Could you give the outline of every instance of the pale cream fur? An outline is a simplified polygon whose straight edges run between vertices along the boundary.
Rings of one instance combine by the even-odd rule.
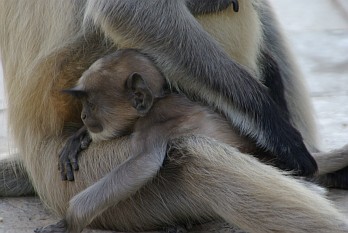
[[[243,65],[256,75],[258,76],[259,72],[257,65],[257,58],[259,55],[259,51],[262,35],[261,24],[257,14],[252,5],[251,1],[239,1],[240,11],[237,13],[231,13],[234,11],[230,8],[226,11],[209,15],[197,16],[197,20],[201,23],[205,30],[214,36],[214,37],[229,55]]]

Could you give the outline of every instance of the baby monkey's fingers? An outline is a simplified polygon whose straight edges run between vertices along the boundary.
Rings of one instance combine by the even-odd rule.
[[[91,139],[86,127],[84,126],[79,129],[79,130],[69,137],[59,154],[59,164],[58,168],[61,174],[62,180],[65,180],[74,181],[74,171],[75,171],[79,170],[78,159],[79,152],[87,148],[91,142]]]
[[[60,160],[59,159],[58,165],[58,169],[60,173],[61,177],[62,182],[63,181],[67,180],[66,174],[65,171],[65,167],[63,163],[62,164]]]
[[[61,178],[63,181],[67,180],[72,181],[74,180],[74,176],[72,166],[72,164],[69,159],[60,159],[58,167],[59,167],[60,175],[61,173]]]
[[[66,177],[68,181],[74,181],[74,177],[73,166],[71,162],[70,161],[66,161],[65,165],[66,171]]]
[[[73,171],[77,171],[79,169],[77,156],[80,150],[80,146],[78,143],[78,147],[73,143],[67,143],[67,144],[62,150],[59,156],[59,168],[61,175],[62,180],[66,180],[73,181],[74,179],[74,175]]]

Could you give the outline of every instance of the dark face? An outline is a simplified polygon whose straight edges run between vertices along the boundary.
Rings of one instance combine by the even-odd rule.
[[[139,115],[136,109],[131,105],[130,101],[126,97],[126,95],[119,95],[117,91],[113,90],[113,92],[106,90],[100,90],[96,91],[86,91],[85,96],[81,98],[82,106],[81,119],[88,129],[90,133],[96,134],[100,134],[104,139],[108,139],[128,134],[132,131],[135,122]]]
[[[81,115],[81,119],[88,129],[93,139],[107,139],[131,133],[137,120],[140,116],[145,116],[152,107],[154,96],[161,96],[162,94],[165,81],[154,65],[146,58],[134,52],[120,51],[121,52],[97,60],[82,76],[79,81],[79,85],[71,89],[66,91],[81,100],[83,107]]]

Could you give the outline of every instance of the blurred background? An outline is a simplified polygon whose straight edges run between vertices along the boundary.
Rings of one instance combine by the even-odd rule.
[[[7,127],[6,108],[6,103],[4,90],[3,79],[3,72],[1,64],[1,57],[0,60],[0,159],[7,154],[9,148],[9,144]]]
[[[302,72],[311,96],[316,114],[318,128],[322,143],[322,149],[326,150],[340,147],[348,143],[348,0],[308,0],[304,1],[284,0],[270,0],[273,6],[288,39],[289,44]],[[54,217],[45,211],[38,198],[0,198],[0,233],[23,233],[32,232],[35,227],[55,222]],[[0,66],[0,158],[7,154],[10,147],[6,125],[6,105],[4,94],[2,71]],[[348,196],[346,191],[336,190],[330,192],[330,197],[343,212],[348,213]]]
[[[337,148],[348,143],[348,0],[309,0],[303,1],[281,0],[269,0],[273,5],[287,37],[293,53],[300,67],[307,84],[315,109],[319,133],[322,139],[322,149],[328,149]]]

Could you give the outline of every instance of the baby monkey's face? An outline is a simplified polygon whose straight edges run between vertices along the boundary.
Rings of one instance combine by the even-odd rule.
[[[81,119],[88,129],[91,134],[93,140],[104,140],[129,134],[133,130],[133,126],[139,115],[135,108],[134,109],[131,103],[127,97],[127,94],[123,95],[119,95],[115,90],[112,92],[107,90],[109,87],[102,90],[90,91],[86,91],[86,96],[81,99],[82,105]]]
[[[93,140],[104,140],[129,134],[133,131],[133,127],[136,121],[140,117],[139,113],[132,103],[132,95],[126,87],[126,79],[122,78],[118,78],[114,76],[112,79],[105,78],[102,83],[97,82],[92,86],[86,85],[86,96],[81,99],[82,105],[81,119],[87,127],[91,134]]]
[[[105,140],[123,135],[130,134],[133,130],[135,123],[139,117],[145,116],[152,107],[154,99],[163,96],[164,90],[165,80],[152,62],[144,56],[133,50],[122,50],[100,59],[93,63],[89,69],[85,71],[75,87],[65,91],[71,94],[81,100],[82,106],[81,118],[83,122],[87,127],[93,140]]]
[[[80,79],[78,85],[66,91],[80,100],[82,104],[81,119],[86,126],[91,136],[94,141],[106,140],[128,134],[132,131],[136,120],[138,119],[139,115],[138,111],[134,108],[131,100],[132,98],[132,93],[127,88],[127,78],[120,77],[116,74],[111,75],[104,69],[102,73],[98,71],[85,73]]]

